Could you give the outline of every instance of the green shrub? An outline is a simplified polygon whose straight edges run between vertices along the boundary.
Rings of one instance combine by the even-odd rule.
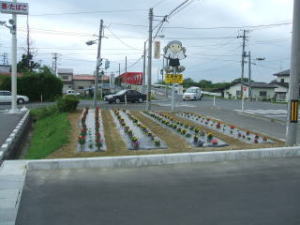
[[[36,120],[43,119],[43,118],[51,116],[57,113],[58,111],[57,105],[51,105],[51,106],[39,108],[31,110],[30,113],[34,120]]]
[[[63,85],[62,81],[53,74],[47,70],[44,70],[40,72],[34,72],[26,73],[21,77],[17,77],[18,88],[17,92],[21,95],[25,95],[29,97],[30,101],[40,101],[42,97],[43,101],[54,101],[62,95],[62,91]],[[11,77],[4,77],[0,83],[0,90],[11,90]]]
[[[75,111],[79,103],[79,101],[78,97],[70,95],[67,95],[57,101],[57,107],[60,112],[70,112]]]

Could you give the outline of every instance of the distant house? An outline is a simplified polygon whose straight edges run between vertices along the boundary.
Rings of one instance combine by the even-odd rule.
[[[270,84],[262,82],[251,82],[251,87],[252,98],[258,100],[269,100],[273,98],[275,94],[274,89],[277,87],[273,84]],[[224,98],[231,99],[236,99],[240,97],[241,93],[241,83],[236,83],[224,91]],[[243,86],[243,94],[245,98],[250,98],[250,90],[249,86],[250,86],[248,83],[244,83]]]
[[[82,90],[93,87],[95,83],[95,76],[91,75],[74,75],[73,78],[73,85],[75,90]]]
[[[289,86],[290,78],[290,70],[285,70],[283,71],[275,74],[273,75],[277,78],[275,80],[271,82],[272,84],[276,86],[275,91],[274,89],[275,95],[276,102],[277,101],[287,101],[288,99]],[[300,95],[300,87],[299,89],[299,97]]]
[[[0,65],[0,74],[5,73],[10,73],[11,71],[11,66],[9,65]]]
[[[57,74],[59,79],[60,78],[62,80],[63,84],[63,93],[67,93],[65,92],[70,89],[74,89],[73,80],[73,69],[63,68],[58,68]]]

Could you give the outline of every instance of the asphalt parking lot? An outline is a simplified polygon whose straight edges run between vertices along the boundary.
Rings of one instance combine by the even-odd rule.
[[[113,225],[117,224],[128,225],[168,224],[177,225],[187,224],[258,225],[300,225],[300,216],[299,212],[300,204],[300,158],[282,159],[188,164],[131,169],[87,169],[40,171],[30,172],[27,176],[16,224],[23,225],[42,225],[65,224],[80,225],[84,224],[95,225],[102,224]]]

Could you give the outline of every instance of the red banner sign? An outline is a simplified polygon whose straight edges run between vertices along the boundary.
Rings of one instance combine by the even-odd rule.
[[[124,74],[120,75],[121,81],[123,83],[137,85],[142,85],[143,77],[143,73],[139,72],[128,72],[126,73],[122,73]]]

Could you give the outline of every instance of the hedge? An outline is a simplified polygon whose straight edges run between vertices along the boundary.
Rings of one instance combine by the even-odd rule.
[[[22,77],[17,78],[17,91],[19,95],[25,95],[29,97],[30,101],[40,101],[42,97],[43,101],[53,101],[62,95],[63,84],[61,80],[50,73],[43,72],[39,73],[33,73],[27,74]],[[0,90],[11,90],[11,77],[5,77],[0,85]]]

